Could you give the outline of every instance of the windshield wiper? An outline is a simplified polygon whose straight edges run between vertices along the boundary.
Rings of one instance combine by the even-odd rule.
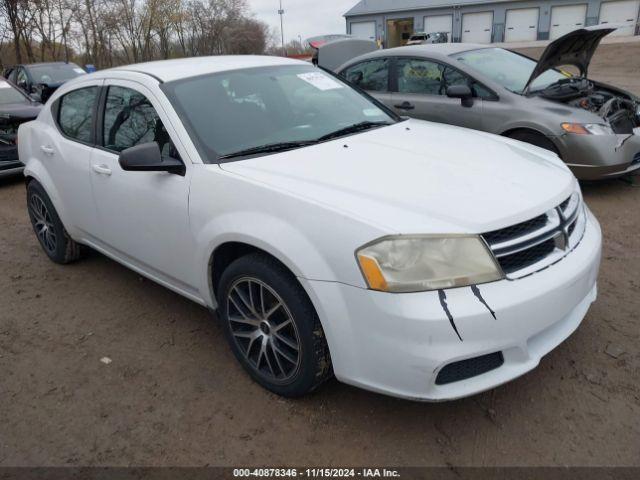
[[[343,128],[320,137],[317,141],[324,141],[344,136],[350,134],[355,133],[366,130],[382,126],[391,125],[393,124],[386,121],[371,122],[373,121],[364,121]]]
[[[318,142],[314,140],[312,141],[305,141],[285,142],[273,143],[249,148],[235,152],[219,156],[218,159],[227,159],[256,154],[267,153],[274,153],[300,148],[318,143]]]

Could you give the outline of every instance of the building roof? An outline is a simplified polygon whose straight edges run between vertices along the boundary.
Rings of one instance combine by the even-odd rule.
[[[428,9],[467,5],[493,3],[498,3],[512,0],[361,0],[345,14],[345,17],[370,14]]]

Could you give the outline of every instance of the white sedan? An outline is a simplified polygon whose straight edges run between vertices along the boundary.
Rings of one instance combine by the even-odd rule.
[[[19,129],[19,155],[26,165],[28,211],[38,240],[51,261],[65,263],[79,259],[86,245],[192,300],[217,311],[235,356],[251,376],[267,389],[287,397],[311,392],[332,375],[349,384],[409,399],[442,400],[467,396],[496,386],[527,372],[577,328],[596,296],[596,279],[600,263],[601,235],[598,223],[584,203],[577,181],[556,155],[539,148],[481,132],[400,117],[336,77],[303,62],[279,58],[246,56],[182,59],[127,66],[80,77],[57,90],[37,118]]]

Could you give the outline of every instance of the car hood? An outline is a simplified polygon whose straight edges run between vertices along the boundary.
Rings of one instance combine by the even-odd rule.
[[[594,54],[602,39],[610,33],[616,30],[616,28],[597,26],[580,29],[573,31],[557,39],[549,44],[542,54],[527,83],[523,91],[526,93],[535,79],[550,69],[570,65],[578,68],[582,77],[586,77],[589,65]]]
[[[482,132],[417,120],[409,120],[398,124],[308,147],[272,155],[220,164],[223,170],[312,201],[383,228],[387,233],[482,233],[527,220],[553,208],[567,198],[575,187],[575,178],[556,156],[536,147]]]
[[[9,104],[0,105],[0,124],[9,124],[17,122],[22,122],[34,119],[37,117],[42,107],[42,105],[34,103],[13,103]]]

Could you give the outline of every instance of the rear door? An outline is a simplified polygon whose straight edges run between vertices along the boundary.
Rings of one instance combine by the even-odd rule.
[[[82,238],[98,234],[98,225],[93,204],[87,201],[92,195],[89,172],[90,160],[94,145],[94,129],[98,96],[102,80],[81,83],[72,90],[55,100],[51,109],[53,124],[46,122],[38,122],[38,128],[32,129],[34,137],[34,150],[52,179],[66,215],[64,219],[67,228],[74,229]]]
[[[483,102],[481,98],[474,98],[473,105],[468,107],[462,106],[462,101],[457,98],[450,98],[446,96],[446,89],[453,85],[468,85],[474,88],[472,79],[458,70],[452,67],[432,60],[419,58],[402,57],[396,59],[392,83],[393,87],[392,105],[396,113],[425,120],[462,126],[477,129],[482,129]]]
[[[196,281],[190,260],[193,256],[194,246],[188,216],[189,187],[193,168],[191,164],[182,160],[186,167],[186,174],[182,176],[165,172],[140,172],[124,171],[119,164],[119,153],[133,146],[150,142],[157,142],[163,155],[182,159],[177,147],[176,135],[161,104],[149,89],[138,83],[124,80],[107,80],[104,85],[100,107],[97,135],[98,146],[91,157],[91,180],[100,228],[99,241],[101,245],[123,259],[137,266],[157,278],[163,279],[184,290],[193,292]]]

